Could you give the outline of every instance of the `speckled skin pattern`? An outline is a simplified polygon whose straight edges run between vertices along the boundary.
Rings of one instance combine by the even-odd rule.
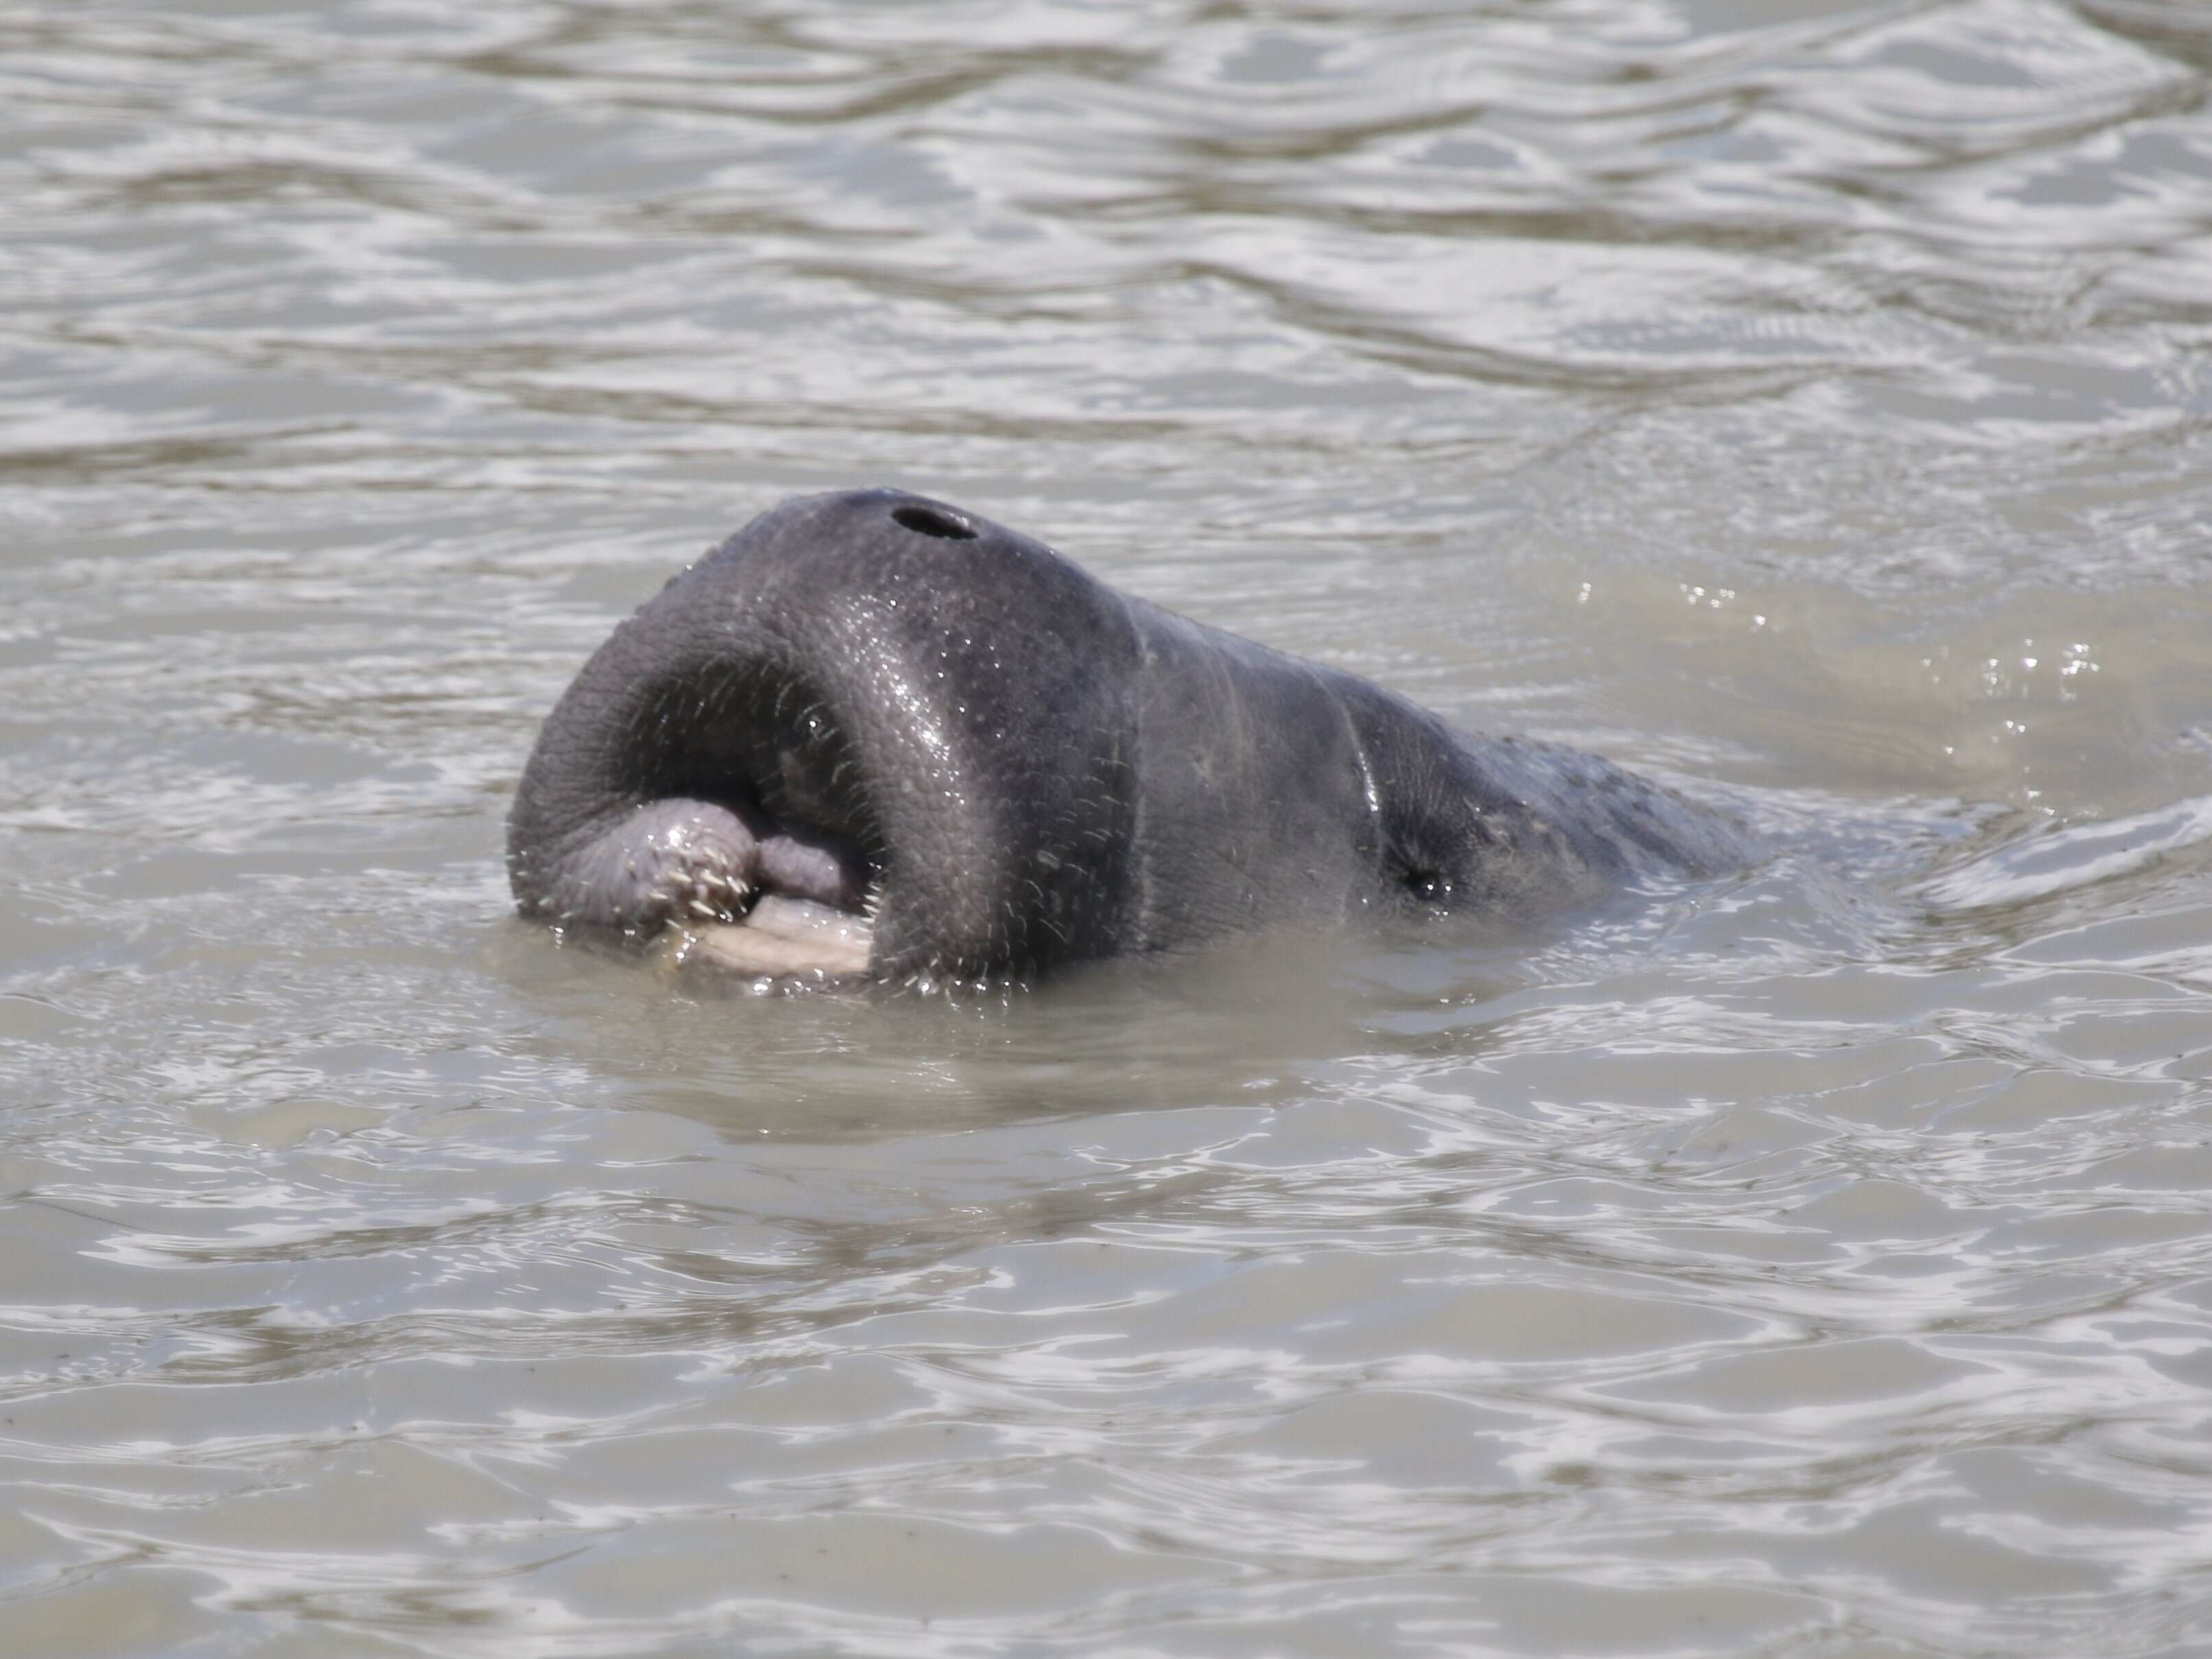
[[[1021,977],[1065,962],[1189,946],[1244,929],[1430,913],[1527,914],[1650,874],[1717,872],[1747,859],[1746,840],[1724,819],[1602,759],[1532,740],[1470,736],[1364,679],[1297,659],[1115,592],[1041,543],[950,505],[890,489],[794,497],[768,511],[672,580],[599,647],[545,721],[509,815],[509,869],[520,910],[550,922],[649,934],[670,921],[731,919],[759,891],[782,891],[866,913],[873,926],[870,973],[889,981]]]

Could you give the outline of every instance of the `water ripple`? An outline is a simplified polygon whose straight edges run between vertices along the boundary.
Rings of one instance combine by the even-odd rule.
[[[22,1651],[1176,1653],[2188,1654],[2202,1644],[2212,1158],[2211,668],[2207,667],[2212,24],[2161,0],[1620,0],[884,7],[366,0],[304,9],[118,3],[1,12],[0,889],[0,1229],[17,1270],[0,1296],[0,1599]],[[1584,742],[1727,797],[1775,846],[1762,868],[1523,935],[1241,947],[974,1004],[733,993],[538,938],[507,917],[499,822],[534,721],[616,615],[776,494],[882,480],[970,499],[1153,599],[1397,685],[1454,717]]]

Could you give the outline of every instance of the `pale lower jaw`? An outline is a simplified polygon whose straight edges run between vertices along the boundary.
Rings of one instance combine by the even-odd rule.
[[[869,963],[872,927],[867,917],[808,900],[771,894],[763,896],[740,922],[692,924],[684,929],[691,941],[683,960],[741,974],[785,976],[848,976],[866,974]]]

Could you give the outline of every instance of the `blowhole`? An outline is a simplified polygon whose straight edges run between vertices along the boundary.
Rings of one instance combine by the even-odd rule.
[[[975,539],[979,532],[966,521],[943,509],[926,505],[906,505],[895,509],[890,515],[896,523],[914,532],[941,539],[957,540]]]

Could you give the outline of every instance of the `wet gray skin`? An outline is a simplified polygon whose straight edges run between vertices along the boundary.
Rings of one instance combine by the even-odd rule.
[[[1201,625],[1105,586],[1038,541],[944,502],[881,489],[791,499],[764,514],[673,580],[599,647],[545,721],[509,814],[509,877],[521,913],[554,924],[650,938],[674,925],[708,958],[747,972],[860,974],[896,981],[1025,977],[1062,963],[1194,945],[1258,926],[1317,927],[1427,915],[1528,915],[1649,874],[1717,872],[1746,859],[1746,842],[1727,822],[1666,789],[1589,755],[1521,738],[1468,736],[1378,686]]]

